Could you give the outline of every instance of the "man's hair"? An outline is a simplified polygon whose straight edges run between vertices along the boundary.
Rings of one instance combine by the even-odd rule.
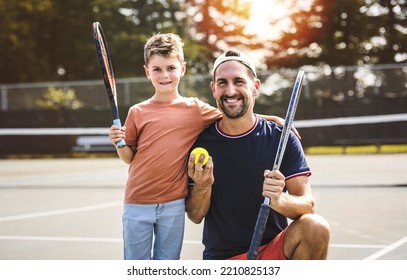
[[[178,35],[171,33],[165,34],[156,34],[151,37],[146,43],[144,47],[144,59],[145,65],[148,65],[151,56],[155,55],[159,55],[165,57],[174,57],[178,59],[182,63],[184,62],[183,45],[184,45],[182,39]]]
[[[225,52],[216,59],[214,63],[213,70],[213,76],[214,80],[215,78],[216,71],[219,65],[225,62],[230,61],[237,61],[241,63],[246,66],[248,71],[247,70],[248,75],[251,79],[255,79],[257,75],[256,76],[256,71],[254,63],[252,59],[244,53],[238,50],[237,50],[232,49]]]

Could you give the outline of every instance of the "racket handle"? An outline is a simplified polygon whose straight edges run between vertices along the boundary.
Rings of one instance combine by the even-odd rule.
[[[117,142],[116,141],[116,145],[118,148],[122,148],[126,146],[126,144],[124,140],[123,139],[121,140]],[[121,128],[122,127],[120,119],[114,119],[113,122],[113,124]]]
[[[270,208],[268,204],[263,203],[260,208],[255,227],[250,247],[248,252],[247,259],[250,260],[256,260],[258,255],[258,252],[262,239],[265,229],[268,217],[270,210]]]

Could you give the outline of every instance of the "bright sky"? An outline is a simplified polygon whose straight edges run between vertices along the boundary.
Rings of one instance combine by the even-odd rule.
[[[284,20],[277,25],[273,26],[269,23],[270,19],[279,19],[286,17],[289,13],[289,12],[283,0],[252,0],[252,5],[249,23],[246,30],[249,33],[258,34],[259,38],[266,40],[271,39],[278,37],[278,35],[284,24]]]

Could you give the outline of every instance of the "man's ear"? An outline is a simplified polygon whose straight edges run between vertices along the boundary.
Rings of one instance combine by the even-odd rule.
[[[256,78],[254,81],[255,90],[253,94],[254,98],[256,95],[257,97],[260,91],[260,88],[261,84],[260,80]]]
[[[215,94],[215,83],[212,81],[210,84],[210,85],[212,92],[214,98],[216,99]]]

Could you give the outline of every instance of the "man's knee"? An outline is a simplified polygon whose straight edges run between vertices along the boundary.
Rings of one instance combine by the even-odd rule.
[[[307,214],[298,219],[299,224],[302,230],[301,230],[309,240],[314,240],[321,242],[322,241],[329,242],[330,234],[330,228],[328,223],[322,216],[315,214]]]

